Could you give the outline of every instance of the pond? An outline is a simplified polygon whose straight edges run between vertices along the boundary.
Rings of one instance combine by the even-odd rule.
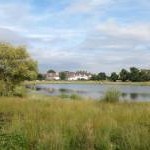
[[[128,85],[113,85],[95,84],[39,84],[35,86],[36,92],[37,93],[38,93],[46,95],[60,95],[65,94],[69,95],[74,94],[80,95],[80,96],[88,98],[99,99],[103,97],[107,90],[108,91],[110,89],[114,89],[118,90],[121,94],[121,99],[123,100],[142,101],[150,101],[150,86],[146,86]]]

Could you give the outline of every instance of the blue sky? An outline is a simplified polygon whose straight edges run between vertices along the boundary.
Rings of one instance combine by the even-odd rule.
[[[57,71],[66,70],[74,71],[79,70],[87,70],[91,72],[100,72],[104,71],[109,73],[113,71],[118,71],[122,68],[128,68],[132,66],[143,68],[149,68],[150,52],[150,0],[57,0],[24,0],[26,1],[18,0],[0,0],[0,42],[9,42],[16,45],[25,45],[34,59],[38,60],[39,64],[39,68],[42,73],[49,69],[53,69]]]

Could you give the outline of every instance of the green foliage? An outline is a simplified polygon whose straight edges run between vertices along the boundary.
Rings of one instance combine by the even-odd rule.
[[[91,77],[91,80],[98,80],[98,76],[95,74],[94,73]]]
[[[59,74],[60,80],[66,80],[67,78],[67,76],[65,72],[60,72]]]
[[[101,72],[99,73],[97,78],[99,79],[97,80],[106,80],[106,76],[107,77],[105,73],[103,72]]]
[[[67,99],[76,100],[81,100],[82,99],[79,95],[75,94],[67,95],[69,94],[61,94],[59,97],[63,99]]]
[[[59,97],[63,99],[70,98],[70,96],[66,94],[61,94]]]
[[[57,73],[53,70],[51,69],[46,72],[48,73]]]
[[[134,67],[131,67],[130,70],[130,81],[135,82],[136,81],[140,81],[140,70]]]
[[[120,80],[122,80],[124,82],[128,80],[129,80],[129,72],[127,70],[123,69],[122,69],[120,73]]]
[[[18,98],[0,98],[0,128],[1,126],[0,135],[0,149],[5,150],[13,149],[16,150],[149,150],[150,144],[150,103],[109,103],[99,102],[92,100],[74,101],[70,101],[63,100],[59,97],[46,97],[37,95],[39,96],[27,97],[22,99]]]
[[[104,96],[102,100],[102,101],[107,102],[113,103],[114,102],[119,102],[120,96],[121,96],[120,92],[115,89],[111,89],[107,91]]]
[[[45,76],[42,74],[40,72],[37,76],[37,80],[45,80]]]
[[[28,142],[26,141],[29,141],[25,138],[26,137],[20,134],[13,133],[9,134],[10,133],[6,134],[6,133],[4,134],[0,134],[0,148],[3,150],[8,150],[12,149],[17,150],[25,150],[29,149]]]
[[[112,74],[111,72],[110,80],[114,81],[115,83],[117,81],[119,76],[114,72]]]
[[[1,95],[7,96],[12,94],[9,93],[13,93],[14,90],[16,86],[20,84],[22,81],[27,80],[31,80],[36,79],[37,75],[37,62],[36,62],[33,60],[31,58],[24,47],[15,47],[11,45],[7,44],[0,43],[0,79],[3,84],[2,87],[4,92]],[[1,90],[0,93],[2,92]]]
[[[71,99],[76,100],[80,100],[82,98],[80,96],[76,94],[72,94],[70,97]]]
[[[114,81],[120,80],[124,82],[126,81],[137,82],[141,82],[150,81],[150,70],[143,69],[139,69],[135,67],[131,67],[130,70],[130,71],[125,70],[127,69],[122,69],[119,74],[119,75],[115,73],[117,72],[112,72],[110,77],[106,77],[108,76],[103,72],[98,73],[100,74],[93,74],[91,78],[91,80],[106,80],[106,79],[116,82]]]
[[[23,97],[27,96],[27,88],[26,90],[25,86],[16,86],[13,93],[14,96]]]
[[[106,74],[107,73],[101,72],[97,75],[95,74],[92,75],[91,80],[106,80],[107,77]]]

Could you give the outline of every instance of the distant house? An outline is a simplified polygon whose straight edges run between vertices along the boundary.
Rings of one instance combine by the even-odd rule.
[[[91,74],[86,72],[80,71],[76,72],[69,72],[67,76],[69,78],[67,79],[71,81],[72,80],[89,80],[91,78]]]
[[[66,80],[72,81],[81,80],[89,80],[91,78],[91,74],[84,71],[71,72],[69,71],[63,71],[64,74],[65,72]],[[46,80],[60,80],[61,78],[60,77],[60,73],[55,72],[50,70],[51,71],[47,72],[46,76]]]
[[[49,72],[51,73],[47,73],[46,76],[46,80],[60,80],[59,73],[53,72]]]

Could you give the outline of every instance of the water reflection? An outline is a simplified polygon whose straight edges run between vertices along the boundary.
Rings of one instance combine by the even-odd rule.
[[[88,85],[82,84],[51,84],[47,85],[42,84],[44,85],[28,86],[25,87],[36,90],[39,94],[40,93],[48,95],[54,95],[69,94],[67,95],[73,94],[77,94],[81,96],[95,98],[93,99],[98,99],[104,96],[104,93],[109,89],[113,87],[109,85],[98,85],[92,84]],[[121,93],[121,99],[126,100],[146,101],[150,101],[150,86],[120,86],[120,85],[112,88],[116,89],[120,89],[119,90]]]
[[[130,97],[133,101],[134,100],[138,99],[139,95],[138,93],[130,93]]]

